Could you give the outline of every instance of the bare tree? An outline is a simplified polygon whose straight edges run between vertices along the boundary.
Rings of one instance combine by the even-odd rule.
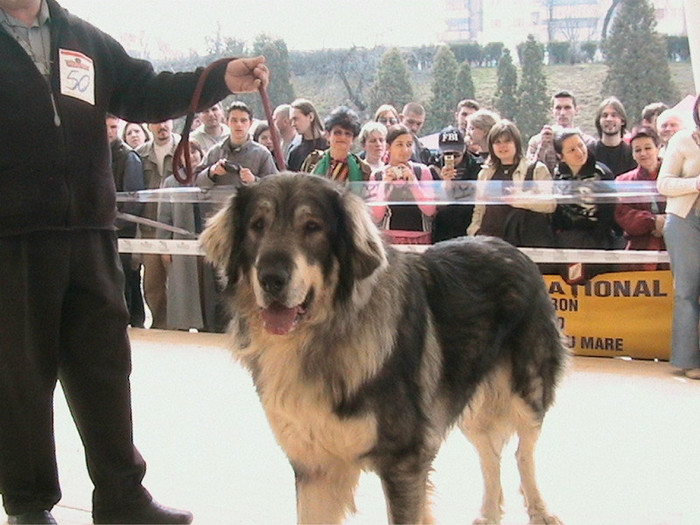
[[[366,87],[373,79],[377,64],[373,54],[367,49],[354,46],[345,53],[341,60],[336,61],[336,72],[347,92],[349,99],[356,108],[361,112],[366,112],[368,105],[366,101],[364,92]]]
[[[612,19],[615,10],[622,0],[612,0],[612,3],[608,10],[604,19],[601,35],[601,42],[607,38],[607,33],[608,27]]]

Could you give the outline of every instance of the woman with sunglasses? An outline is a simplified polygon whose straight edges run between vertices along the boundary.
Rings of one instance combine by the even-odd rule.
[[[388,104],[384,104],[379,106],[375,112],[373,120],[382,124],[388,128],[395,125],[399,123],[399,115],[397,110],[392,105]]]

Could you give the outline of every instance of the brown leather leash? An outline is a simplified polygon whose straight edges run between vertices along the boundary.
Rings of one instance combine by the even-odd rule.
[[[189,137],[193,121],[201,102],[201,98],[205,83],[211,71],[221,64],[230,62],[233,58],[224,58],[216,61],[207,66],[202,73],[195,88],[185,122],[180,141],[173,155],[173,173],[178,182],[184,185],[191,185],[194,181],[194,174],[190,159],[190,144]],[[270,131],[273,144],[274,153],[279,171],[284,171],[286,167],[278,131],[273,122],[271,103],[266,85],[261,85],[258,90],[261,97],[263,107]]]

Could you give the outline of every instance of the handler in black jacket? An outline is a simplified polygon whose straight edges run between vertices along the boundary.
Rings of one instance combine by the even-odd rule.
[[[93,518],[96,523],[190,523],[193,515],[158,505],[142,485],[146,464],[133,444],[129,378],[131,364],[127,325],[129,318],[123,295],[124,276],[120,267],[114,223],[116,206],[105,120],[108,112],[130,121],[161,121],[185,114],[201,72],[156,74],[149,63],[131,58],[114,39],[60,7],[55,0],[0,0],[0,243],[0,491],[10,523],[55,523],[50,511],[60,498],[53,431],[53,391],[59,378],[86,450],[88,471],[93,482]],[[203,110],[233,92],[253,91],[268,80],[268,72],[263,58],[232,60],[211,72],[198,109]]]

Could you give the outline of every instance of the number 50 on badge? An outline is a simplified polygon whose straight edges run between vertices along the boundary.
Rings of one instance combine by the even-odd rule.
[[[80,52],[69,50],[59,49],[60,77],[60,86],[62,95],[69,96],[83,101],[93,105],[95,104],[94,91],[94,64],[92,59]]]

